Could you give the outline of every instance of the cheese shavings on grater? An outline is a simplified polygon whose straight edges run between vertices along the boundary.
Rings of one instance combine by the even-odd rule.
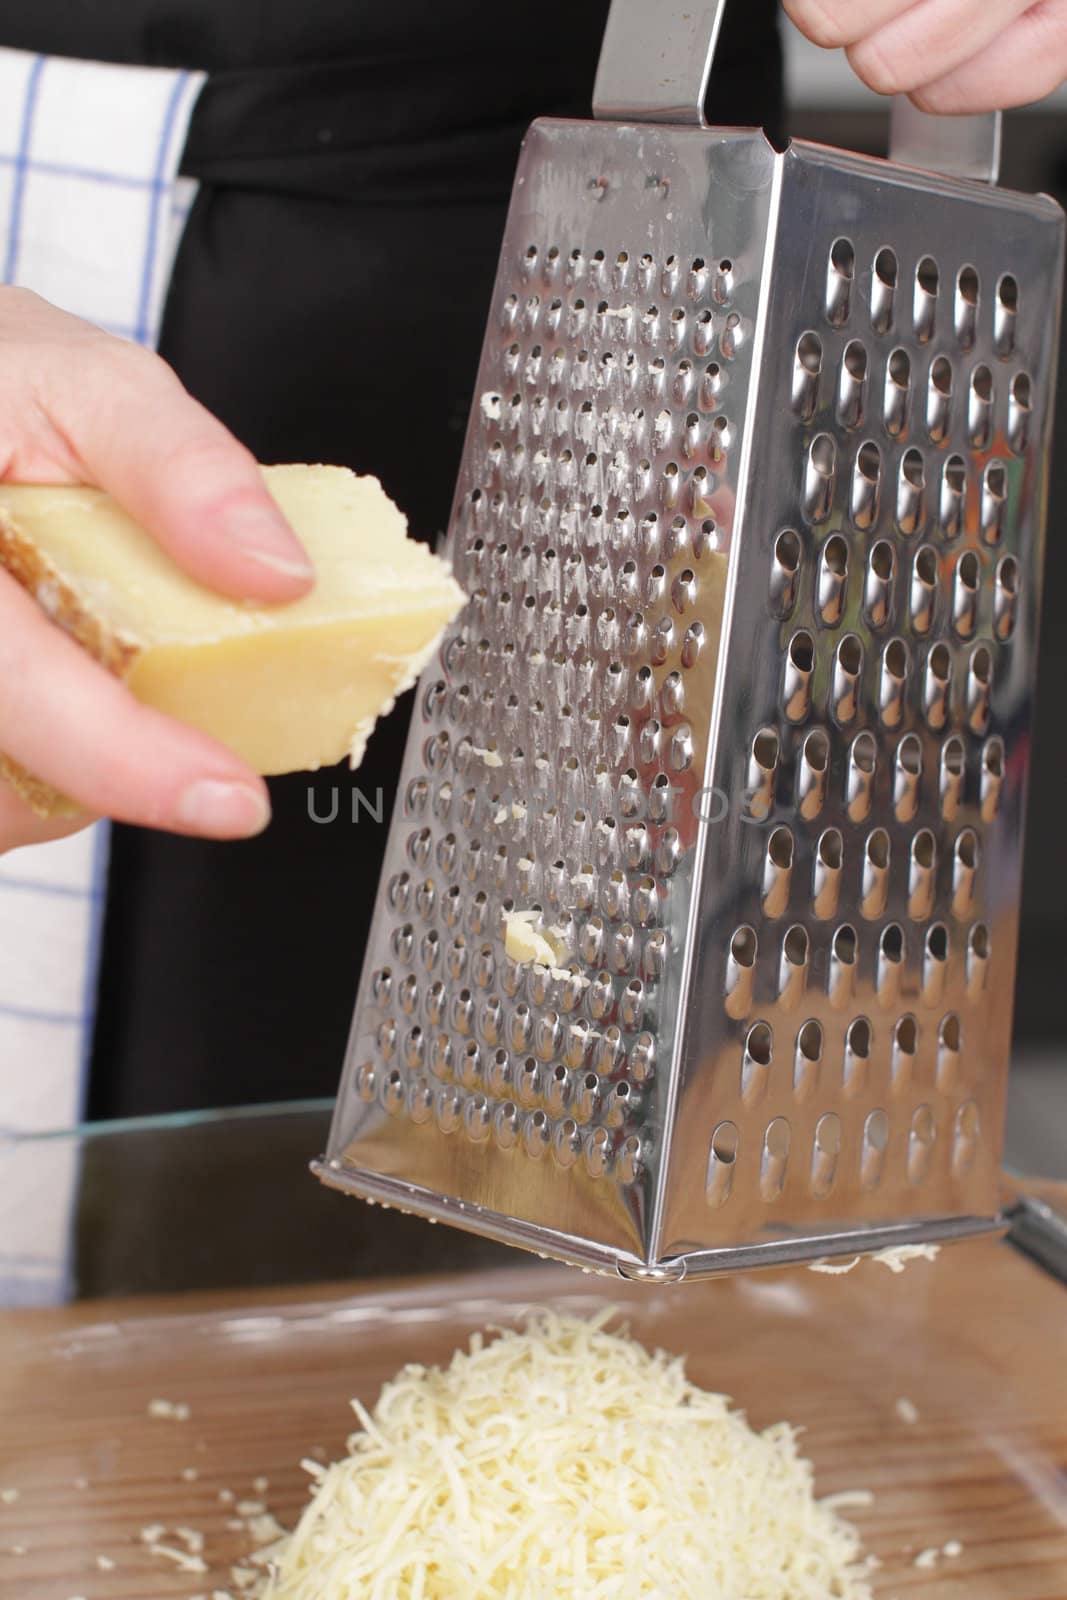
[[[872,1251],[996,1228],[1019,901],[1021,842],[1063,253],[1063,215],[1051,201],[994,188],[998,119],[934,119],[900,108],[890,163],[797,142],[777,154],[758,131],[707,128],[700,113],[719,8],[685,14],[665,0],[614,0],[601,61],[594,122],[537,121],[520,159],[451,524],[451,553],[470,602],[421,682],[329,1147],[316,1169],[326,1183],[580,1264],[658,1279]],[[513,960],[506,939],[517,913],[555,959]]]

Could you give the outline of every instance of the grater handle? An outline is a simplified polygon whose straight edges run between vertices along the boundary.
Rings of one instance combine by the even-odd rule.
[[[704,105],[710,71],[726,0],[691,0],[687,6],[676,0],[612,0],[599,61],[592,108],[595,119],[705,126]],[[999,171],[1002,121],[1000,111],[968,116],[942,116],[921,112],[905,96],[896,96],[891,109],[890,160],[949,176],[996,183]]]
[[[995,184],[999,173],[1001,146],[1002,114],[998,111],[972,115],[935,115],[918,110],[905,96],[895,96],[892,103],[890,127],[890,161],[949,176]]]
[[[686,6],[675,0],[612,0],[600,56],[593,97],[593,111],[595,119],[707,126],[703,107],[713,55],[726,0],[693,0]]]

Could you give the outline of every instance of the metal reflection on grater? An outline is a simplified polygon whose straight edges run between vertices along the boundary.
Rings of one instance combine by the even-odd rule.
[[[691,52],[643,90],[639,44],[670,54],[669,9],[614,0],[593,123],[535,123],[520,160],[452,518],[449,548],[470,602],[422,682],[327,1158],[318,1169],[327,1182],[592,1267],[663,1278],[945,1237],[995,1227],[1019,893],[1020,828],[1043,535],[1043,491],[1063,245],[1062,215],[1050,201],[797,142],[780,155],[757,133],[703,127]],[[530,928],[530,959],[509,956],[505,934],[516,915]]]

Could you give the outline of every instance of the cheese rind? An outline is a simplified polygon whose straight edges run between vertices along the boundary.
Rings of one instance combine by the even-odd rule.
[[[336,467],[279,466],[262,469],[268,487],[311,556],[317,580],[311,593],[286,606],[264,607],[228,599],[193,581],[109,496],[91,488],[0,485],[0,562],[38,601],[51,618],[144,702],[216,737],[263,774],[312,769],[349,757],[356,765],[375,721],[414,682],[464,598],[445,564],[406,535],[406,522],[376,481]],[[37,810],[55,812],[55,791],[3,760],[0,769]]]

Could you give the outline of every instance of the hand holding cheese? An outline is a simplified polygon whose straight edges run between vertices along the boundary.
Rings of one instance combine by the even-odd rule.
[[[408,678],[460,602],[459,590],[430,553],[404,539],[404,522],[374,483],[335,469],[285,469],[271,489],[251,455],[189,395],[159,358],[82,323],[21,290],[0,291],[0,543],[0,769],[14,787],[0,783],[0,850],[71,831],[91,816],[55,817],[57,790],[85,811],[177,831],[230,838],[258,832],[270,818],[266,790],[257,774],[335,761],[357,743]],[[315,590],[312,565],[279,502],[305,519],[328,569]]]

